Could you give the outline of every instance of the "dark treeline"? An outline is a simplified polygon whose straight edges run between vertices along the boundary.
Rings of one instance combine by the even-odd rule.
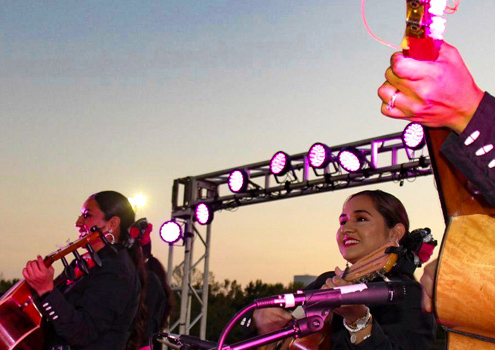
[[[249,282],[244,288],[235,280],[232,281],[227,279],[222,282],[215,281],[212,273],[210,273],[209,280],[209,289],[207,315],[207,320],[206,339],[213,341],[217,341],[220,334],[231,318],[241,310],[259,298],[291,292],[304,287],[299,283],[290,283],[286,285],[279,283],[270,284],[264,283],[260,280]],[[253,335],[251,330],[244,327],[236,326],[231,331],[227,339],[227,343],[232,343],[246,339]],[[180,296],[178,292],[175,293],[175,309],[171,317],[171,325],[178,319],[180,310]],[[191,300],[191,320],[200,313],[201,306],[198,300],[193,296]],[[202,281],[199,274],[194,273],[192,277],[193,285],[193,289],[199,292],[202,288]],[[191,335],[199,336],[200,321],[190,331]],[[181,273],[176,272],[173,277],[176,285],[180,285],[181,277]],[[179,331],[173,329],[173,333]]]
[[[225,280],[223,283],[217,282],[210,283],[208,300],[207,323],[206,337],[208,340],[217,341],[220,334],[231,318],[242,309],[252,303],[255,299],[294,291],[303,287],[303,285],[291,283],[285,286],[281,283],[271,284],[264,283],[260,280],[248,283],[244,288],[235,281]],[[231,330],[227,339],[227,343],[231,343],[246,339],[251,336],[250,329],[237,326]],[[200,308],[199,302],[192,301],[192,311],[193,315],[198,315]],[[199,335],[199,322],[191,331],[191,335]]]
[[[220,334],[231,318],[242,309],[250,304],[256,299],[295,291],[304,287],[302,283],[288,283],[286,286],[281,283],[268,284],[258,280],[250,282],[244,287],[235,280],[232,281],[227,279],[222,282],[215,281],[214,275],[211,271],[208,277],[209,293],[208,297],[206,340],[217,341]],[[243,327],[235,326],[231,331],[227,340],[230,344],[242,340],[244,340],[254,335],[254,330]],[[203,276],[201,272],[194,269],[190,277],[193,288],[200,297],[203,284]],[[170,324],[173,325],[179,317],[180,311],[180,294],[175,291],[175,307],[171,316],[171,320]],[[200,313],[201,306],[196,297],[192,296],[191,301],[191,321]],[[182,284],[183,266],[175,270],[172,276],[173,285],[178,286]],[[199,337],[200,321],[198,321],[190,331],[189,334]],[[178,329],[173,329],[171,333],[178,333]]]
[[[4,294],[7,291],[14,285],[19,281],[19,279],[5,280],[3,278],[1,279],[0,280],[0,296]]]

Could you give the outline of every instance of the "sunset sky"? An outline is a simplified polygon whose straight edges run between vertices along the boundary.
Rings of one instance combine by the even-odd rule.
[[[149,201],[137,214],[146,217],[157,227],[170,218],[173,180],[267,160],[279,149],[291,154],[304,152],[316,141],[337,145],[401,131],[407,123],[382,117],[377,91],[394,50],[375,41],[365,30],[358,0],[295,1],[266,0],[232,1],[219,0],[183,1],[0,1],[0,113],[2,133],[0,148],[1,179],[0,184],[0,272],[4,278],[19,278],[26,261],[51,252],[78,236],[74,224],[83,202],[92,193],[112,188],[130,197],[141,191]],[[218,212],[212,225],[211,268],[217,280],[234,279],[243,284],[258,278],[266,282],[290,282],[295,274],[317,274],[344,264],[336,247],[335,238],[342,202],[357,189],[347,190],[239,208],[236,212]],[[481,88],[495,93],[493,18],[495,6],[491,0],[462,0],[457,14],[447,16],[446,40],[458,47]],[[413,228],[430,227],[437,239],[442,239],[443,223],[432,176],[399,185],[390,183],[377,186],[402,199],[409,211]],[[367,20],[375,34],[398,46],[404,32],[405,0],[367,0],[366,7]],[[166,265],[169,251],[153,231],[153,253]],[[179,247],[173,254],[178,263],[185,251]]]

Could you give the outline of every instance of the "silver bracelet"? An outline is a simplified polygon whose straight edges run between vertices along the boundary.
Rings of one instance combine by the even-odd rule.
[[[365,316],[356,320],[353,325],[348,325],[345,321],[345,317],[343,320],[343,324],[346,329],[351,333],[355,333],[360,331],[364,329],[369,325],[371,320],[371,315],[370,310],[367,306],[367,312]]]

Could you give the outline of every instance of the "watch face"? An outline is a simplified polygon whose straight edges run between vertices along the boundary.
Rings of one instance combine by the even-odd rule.
[[[357,338],[356,334],[351,334],[350,339],[350,341],[353,345],[357,340]]]

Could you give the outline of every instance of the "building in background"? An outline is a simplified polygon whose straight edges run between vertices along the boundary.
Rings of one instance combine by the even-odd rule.
[[[298,283],[297,282],[301,283],[305,286],[306,286],[315,280],[317,276],[309,275],[295,275],[294,278],[294,283]]]

